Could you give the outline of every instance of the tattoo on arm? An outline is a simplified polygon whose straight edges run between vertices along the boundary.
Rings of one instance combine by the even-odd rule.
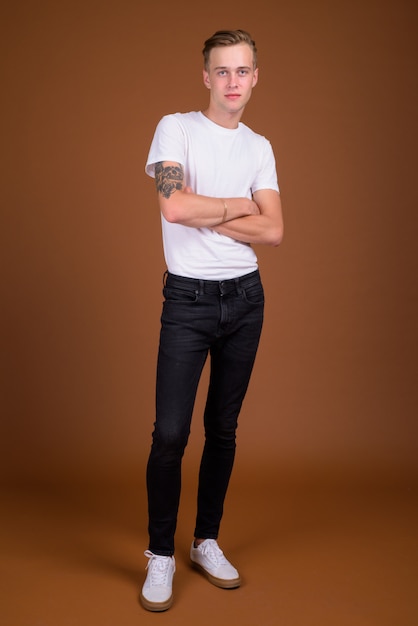
[[[157,191],[162,194],[164,198],[169,199],[172,194],[177,190],[181,190],[183,187],[184,174],[182,166],[164,166],[162,161],[155,164],[155,179]]]

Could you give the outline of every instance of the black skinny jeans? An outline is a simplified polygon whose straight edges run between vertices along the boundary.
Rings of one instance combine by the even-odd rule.
[[[174,541],[181,486],[181,463],[190,433],[190,427],[197,389],[205,361],[210,353],[210,380],[204,416],[205,440],[199,475],[198,500],[195,537],[217,539],[226,494],[235,456],[237,420],[250,378],[259,342],[263,322],[264,294],[259,272],[255,271],[240,278],[222,281],[211,281],[185,278],[168,273],[166,277],[157,370],[156,399],[156,413],[151,450],[147,467],[147,478],[150,549],[153,553],[166,556],[174,554]]]

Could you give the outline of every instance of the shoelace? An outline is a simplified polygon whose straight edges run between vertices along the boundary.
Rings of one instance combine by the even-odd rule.
[[[165,585],[167,581],[167,575],[168,575],[171,557],[167,557],[155,555],[148,550],[143,554],[150,559],[145,569],[150,569],[151,585]]]
[[[206,540],[200,547],[202,554],[208,557],[211,561],[215,562],[217,566],[228,564],[228,562],[219,546],[215,540]]]

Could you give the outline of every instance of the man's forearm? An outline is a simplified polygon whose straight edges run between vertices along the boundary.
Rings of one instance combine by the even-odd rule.
[[[170,222],[197,228],[206,227],[212,228],[218,225],[247,216],[254,215],[258,210],[257,205],[251,200],[245,197],[239,198],[216,198],[200,195],[185,191],[178,191],[167,199],[160,199],[160,204],[161,210],[165,218]]]
[[[217,232],[242,242],[252,244],[263,244],[275,246],[280,244],[282,236],[282,232],[280,226],[272,219],[264,215],[255,215],[236,219],[214,226],[212,229]]]

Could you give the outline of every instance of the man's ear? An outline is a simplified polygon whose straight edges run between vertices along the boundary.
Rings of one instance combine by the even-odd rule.
[[[207,71],[204,68],[203,73],[203,81],[205,86],[209,89],[211,88],[209,75]]]
[[[255,87],[258,81],[258,68],[257,68],[254,70],[253,79],[252,87]]]

